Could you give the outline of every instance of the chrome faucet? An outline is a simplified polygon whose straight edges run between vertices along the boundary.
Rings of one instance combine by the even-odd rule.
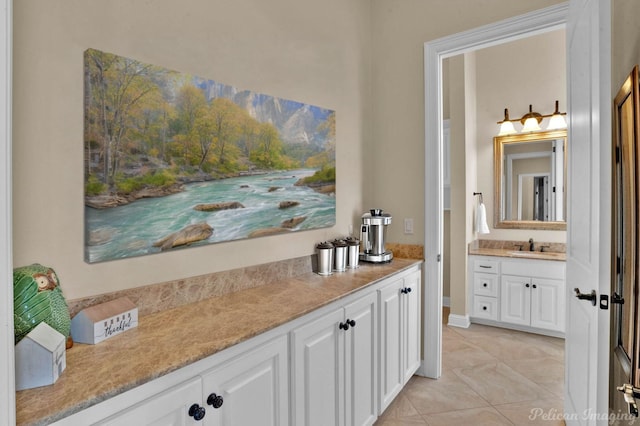
[[[530,238],[529,241],[529,251],[535,251],[534,242],[533,238]]]

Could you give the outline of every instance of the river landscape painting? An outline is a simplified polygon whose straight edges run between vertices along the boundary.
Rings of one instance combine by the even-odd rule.
[[[334,226],[336,216],[335,112],[328,109],[258,93],[89,48],[84,54],[84,92],[85,260],[90,263],[120,259],[209,244]]]

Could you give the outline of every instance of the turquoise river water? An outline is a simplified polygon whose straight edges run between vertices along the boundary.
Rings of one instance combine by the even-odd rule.
[[[154,242],[191,224],[207,222],[214,230],[210,238],[190,245],[195,246],[247,238],[252,231],[265,228],[278,227],[285,220],[300,216],[307,216],[294,230],[314,229],[333,226],[335,222],[335,196],[316,192],[307,187],[294,185],[300,178],[312,175],[315,170],[299,170],[233,178],[184,185],[186,191],[168,196],[139,200],[124,206],[101,210],[85,207],[86,235],[99,234],[105,236],[97,245],[86,245],[86,260],[91,263],[159,252],[159,248],[153,247]],[[244,208],[207,212],[194,211],[193,207],[198,204],[227,202],[236,201],[243,204]],[[280,201],[298,201],[299,205],[284,209],[279,208]],[[268,191],[273,187],[279,187],[274,191]]]

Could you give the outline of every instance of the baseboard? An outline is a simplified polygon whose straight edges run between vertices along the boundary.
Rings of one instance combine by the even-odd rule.
[[[442,305],[445,307],[450,307],[450,297],[444,296],[443,295],[442,301]]]
[[[470,325],[470,319],[468,315],[463,315],[449,314],[448,319],[448,324],[446,325],[462,328],[468,328]]]

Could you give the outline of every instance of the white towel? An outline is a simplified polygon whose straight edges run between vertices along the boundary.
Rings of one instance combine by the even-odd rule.
[[[485,207],[483,203],[479,203],[477,208],[476,215],[476,230],[478,234],[487,234],[490,232],[487,224],[486,215],[486,211]]]

